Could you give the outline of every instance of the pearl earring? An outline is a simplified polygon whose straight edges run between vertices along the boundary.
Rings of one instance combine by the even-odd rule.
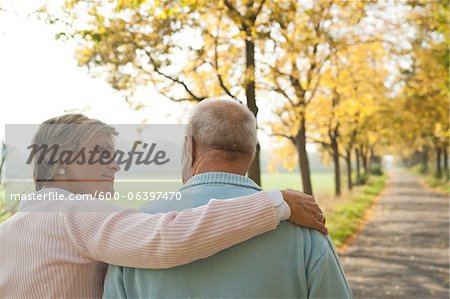
[[[60,175],[64,175],[65,173],[65,169],[64,168],[60,168],[58,172]]]

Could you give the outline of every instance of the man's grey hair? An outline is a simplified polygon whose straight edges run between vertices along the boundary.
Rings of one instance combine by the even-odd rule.
[[[189,120],[191,126],[193,141],[200,147],[204,149],[219,150],[225,153],[227,158],[232,160],[245,156],[254,157],[257,143],[257,128],[256,119],[252,112],[245,106],[235,101],[220,99],[206,99],[195,106],[191,113]]]
[[[33,138],[32,143],[39,147],[45,145],[51,146],[56,145],[59,147],[57,156],[61,155],[64,151],[76,151],[85,143],[103,134],[108,134],[112,136],[118,134],[114,128],[98,120],[89,118],[81,114],[66,114],[61,116],[49,119],[41,124]],[[53,178],[57,171],[60,165],[50,163],[51,150],[44,157],[42,161],[38,162],[39,155],[34,156],[32,162],[33,176],[36,192],[45,186],[45,182]]]

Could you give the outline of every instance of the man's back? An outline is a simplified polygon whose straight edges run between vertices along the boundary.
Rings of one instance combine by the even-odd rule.
[[[209,258],[186,265],[166,270],[148,270],[110,266],[105,281],[104,297],[109,298],[125,297],[139,298],[232,297],[261,297],[284,298],[288,297],[339,298],[352,298],[351,292],[329,238],[314,230],[299,227],[286,222],[280,225],[277,230],[262,235],[223,251]],[[194,176],[181,191],[183,196],[177,206],[163,201],[142,208],[144,212],[153,213],[202,205],[212,198],[222,199],[252,194],[261,190],[254,182],[245,177],[227,173],[212,172]],[[190,198],[196,198],[194,203]]]

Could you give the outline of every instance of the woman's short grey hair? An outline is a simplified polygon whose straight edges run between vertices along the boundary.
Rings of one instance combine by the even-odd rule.
[[[58,145],[58,150],[56,154],[56,160],[65,151],[76,152],[84,144],[101,135],[106,134],[113,136],[118,134],[114,128],[98,120],[89,118],[81,114],[66,114],[61,116],[52,118],[42,123],[33,138],[32,144],[38,147],[47,145],[50,149],[53,145]],[[40,190],[45,184],[45,182],[52,179],[61,165],[50,163],[50,159],[53,154],[53,151],[48,151],[41,161],[41,155],[35,154],[31,163],[33,171],[33,177],[36,191]]]
[[[229,159],[236,159],[245,156],[254,157],[257,143],[257,128],[256,119],[252,112],[245,106],[235,101],[219,99],[208,99],[203,101],[193,108],[189,121],[191,127],[193,139],[201,148],[219,150],[224,152]]]

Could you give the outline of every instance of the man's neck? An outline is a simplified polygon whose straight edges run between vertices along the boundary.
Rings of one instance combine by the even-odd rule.
[[[215,155],[203,155],[199,160],[194,163],[193,168],[193,175],[209,172],[223,172],[241,175],[244,177],[248,170],[248,161],[239,161],[239,160],[231,162],[229,161],[225,161],[222,157],[218,157]]]

